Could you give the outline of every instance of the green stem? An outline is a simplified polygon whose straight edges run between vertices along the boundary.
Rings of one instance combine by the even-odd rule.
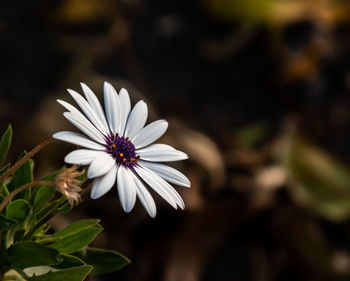
[[[47,186],[54,186],[56,185],[52,182],[46,181],[39,181],[41,180],[37,181],[31,182],[20,187],[11,192],[1,203],[0,206],[0,212],[1,212],[12,198],[22,191],[28,188],[30,188],[34,186],[46,185]]]

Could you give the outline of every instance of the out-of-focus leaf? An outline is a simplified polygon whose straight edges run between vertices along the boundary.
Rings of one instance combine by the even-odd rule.
[[[244,0],[234,0],[236,1],[228,0],[202,0],[203,4],[210,13],[215,16],[222,20],[243,19],[247,19],[253,22],[258,22],[264,20],[264,21],[268,20],[271,16],[273,6],[270,0],[252,0],[248,1]]]
[[[85,279],[85,278],[89,273],[92,269],[94,267],[87,265],[83,265],[85,266],[81,266],[68,269],[51,272],[39,276],[35,276],[27,278],[28,281],[60,281],[64,280],[75,281],[81,281]]]
[[[50,245],[50,247],[54,248],[60,251],[60,252],[69,254],[78,251],[84,247],[90,244],[96,236],[96,235],[102,231],[102,227],[94,227],[92,228],[88,228],[76,233],[69,236],[67,236],[57,241]]]
[[[169,143],[177,147],[181,150],[185,152],[190,156],[191,160],[196,162],[207,170],[209,175],[210,186],[215,187],[220,187],[225,182],[226,176],[226,172],[225,165],[222,153],[215,142],[203,133],[185,127],[185,126],[175,123],[172,130],[171,136],[168,140]],[[183,135],[179,136],[178,132],[183,132]]]
[[[10,182],[7,186],[10,192],[18,188],[23,185],[24,185],[33,181],[33,172],[34,162],[30,159],[15,171]],[[30,189],[27,189],[23,191],[16,195],[16,198],[23,198],[28,194],[30,194]],[[25,156],[26,152],[24,152],[19,159],[23,158]]]
[[[236,134],[237,139],[240,145],[244,146],[245,147],[252,147],[257,144],[264,139],[267,135],[267,128],[266,124],[262,123],[257,123],[239,130]]]
[[[284,164],[293,184],[290,189],[296,201],[303,204],[311,207],[318,213],[330,219],[340,220],[350,217],[350,170],[344,165],[338,162],[321,150],[314,146],[296,137],[291,137],[288,142],[288,146],[284,155]]]
[[[63,260],[58,264],[53,266],[54,268],[59,269],[66,269],[79,266],[86,265],[86,263],[81,259],[73,255],[61,254],[59,258]]]
[[[10,219],[2,215],[0,215],[0,232],[7,229],[13,227],[11,226],[15,226],[18,222],[16,220]]]
[[[91,274],[96,275],[104,274],[118,270],[124,267],[130,263],[130,260],[121,254],[115,251],[93,248],[85,248],[80,251],[73,254],[79,257],[83,260],[88,264],[95,266]]]
[[[234,21],[239,20],[251,23],[267,24],[279,26],[287,24],[292,22],[306,20],[312,20],[328,24],[343,20],[348,18],[350,11],[346,1],[331,1],[307,0],[303,1],[295,0],[286,0],[282,1],[274,0],[252,0],[248,1],[244,0],[202,0],[204,8],[214,17],[221,21]]]
[[[26,219],[29,214],[31,210],[31,206],[28,203],[28,202],[23,199],[18,199],[18,200],[11,202],[7,205],[6,210],[6,214],[7,218],[20,222],[22,222]]]
[[[103,1],[93,0],[88,1],[80,0],[71,0],[67,1],[64,1],[56,14],[56,17],[59,22],[63,24],[82,24],[100,19],[108,13],[107,7]]]
[[[12,128],[10,124],[7,129],[3,135],[0,142],[0,166],[2,166],[6,157],[11,144],[12,136]]]
[[[16,269],[24,269],[30,267],[46,265],[54,265],[60,263],[59,256],[59,252],[53,248],[47,247],[43,245],[32,242],[24,241],[26,242],[19,242],[13,245],[8,249],[7,254],[7,261]]]

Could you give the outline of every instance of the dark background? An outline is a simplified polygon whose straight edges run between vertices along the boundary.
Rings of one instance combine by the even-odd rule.
[[[10,121],[14,128],[14,143],[10,157],[13,161],[24,148],[30,149],[57,131],[69,128],[55,99],[71,100],[65,89],[71,88],[81,92],[79,82],[86,82],[101,98],[103,82],[107,80],[118,89],[128,88],[133,103],[141,98],[147,101],[152,110],[150,119],[165,118],[170,122],[169,131],[163,140],[190,154],[190,159],[174,166],[190,177],[192,189],[178,188],[186,203],[186,211],[175,211],[155,195],[159,215],[154,219],[149,218],[139,203],[130,215],[122,212],[115,188],[100,200],[92,201],[88,197],[73,213],[52,220],[53,227],[58,229],[79,218],[100,218],[105,230],[94,242],[96,246],[119,250],[133,261],[130,265],[118,272],[90,280],[167,281],[251,281],[328,280],[350,280],[350,92],[350,2],[338,0],[200,0],[196,1],[174,0],[152,1],[132,0],[108,1],[92,0],[18,1],[0,1],[0,125],[3,130]],[[38,177],[62,166],[64,155],[73,148],[70,144],[56,143],[36,156],[36,173]]]

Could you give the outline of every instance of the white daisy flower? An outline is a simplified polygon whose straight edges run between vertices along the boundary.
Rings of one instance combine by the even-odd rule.
[[[150,193],[145,186],[145,183],[149,186],[175,208],[179,207],[183,210],[185,206],[181,197],[177,192],[168,182],[181,186],[190,187],[190,182],[187,177],[177,170],[171,167],[157,162],[167,162],[187,159],[188,157],[185,153],[177,150],[167,144],[152,144],[164,134],[169,124],[164,120],[158,120],[145,126],[148,114],[147,104],[141,100],[131,109],[130,99],[127,91],[121,88],[119,95],[111,84],[105,81],[104,86],[105,114],[100,103],[95,95],[87,85],[81,83],[86,99],[76,92],[68,88],[68,91],[80,108],[83,114],[75,107],[65,101],[57,100],[68,112],[62,113],[70,122],[85,134],[67,131],[55,133],[52,137],[83,147],[71,152],[65,157],[65,163],[80,165],[89,165],[87,175],[89,179],[94,179],[91,192],[91,198],[96,199],[104,195],[117,183],[120,202],[125,212],[129,212],[133,209],[137,196],[151,217],[156,217],[156,205]]]

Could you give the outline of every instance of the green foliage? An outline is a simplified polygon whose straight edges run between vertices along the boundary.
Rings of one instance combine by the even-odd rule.
[[[7,260],[14,269],[18,269],[22,270],[26,268],[37,266],[41,266],[45,265],[46,266],[58,264],[60,262],[59,257],[59,252],[56,250],[49,247],[32,242],[28,242],[24,241],[25,242],[20,242],[13,245],[8,249],[7,254]]]
[[[17,224],[18,222],[15,220],[9,218],[2,215],[0,215],[0,232],[6,230],[11,227]]]
[[[55,193],[55,188],[52,186],[41,186],[38,190],[34,197],[35,197],[33,205],[33,209],[35,210],[39,209],[48,203]]]
[[[33,174],[34,162],[29,159],[0,184],[0,202],[7,203],[0,213],[0,281],[2,281],[4,276],[17,275],[22,279],[30,281],[60,281],[64,280],[75,281],[83,281],[89,273],[96,275],[114,271],[126,266],[130,261],[119,253],[100,249],[86,248],[103,229],[97,219],[86,219],[75,222],[60,231],[48,233],[50,227],[47,223],[54,215],[66,213],[72,209],[65,196],[57,196],[56,188],[50,185],[36,185],[20,192],[10,200],[2,201],[14,191],[22,186],[34,181]],[[10,125],[0,141],[0,163],[3,163],[11,143],[12,130]],[[39,180],[53,182],[58,174],[66,169],[61,169]],[[0,176],[10,169],[10,164],[0,165]],[[85,180],[87,175],[83,175],[81,180]],[[25,157],[25,152],[18,159]]]
[[[94,268],[91,274],[96,275],[104,274],[118,270],[124,267],[130,263],[130,260],[121,254],[115,251],[93,248],[85,248],[80,251],[74,254],[74,255],[79,257],[89,264],[93,265]]]
[[[34,164],[33,160],[29,159],[29,160],[16,170],[13,175],[10,182],[7,186],[10,192],[21,186],[31,182],[33,181],[33,172]],[[16,198],[29,198],[31,190],[29,189],[28,189],[21,192],[17,195],[16,194]],[[18,160],[22,159],[26,154],[26,152],[23,152],[21,156],[20,156]]]
[[[12,139],[12,129],[11,125],[9,125],[6,131],[3,135],[0,142],[0,166],[3,165],[10,147]]]
[[[61,253],[60,258],[62,261],[57,265],[52,266],[57,269],[62,269],[86,265],[86,263],[81,259],[75,256],[66,254],[62,254]]]
[[[261,122],[262,123],[257,123],[239,130],[236,134],[237,141],[241,146],[251,148],[249,147],[253,147],[260,142],[265,139],[268,133],[268,129],[267,125]]]
[[[81,249],[89,244],[93,241],[96,235],[102,231],[102,228],[89,228],[91,229],[86,229],[72,235],[66,237],[55,242],[51,245],[50,246],[64,253],[72,253]]]
[[[19,222],[23,222],[26,219],[29,214],[31,210],[31,208],[29,204],[26,200],[22,199],[20,199],[10,203],[7,205],[6,214],[7,218],[9,218]]]
[[[79,232],[86,229],[93,228],[100,228],[99,221],[100,220],[94,219],[85,219],[73,223],[67,227],[60,231],[52,235],[52,237],[54,237],[60,239],[70,236]]]
[[[50,272],[46,274],[38,276],[34,276],[30,278],[27,278],[28,281],[60,281],[64,280],[75,281],[80,281],[85,279],[85,278],[89,273],[92,269],[93,267],[88,265],[84,265],[84,266],[75,267],[63,270],[52,272]]]
[[[350,217],[350,169],[337,161],[329,155],[313,145],[294,136],[289,139],[284,156],[284,164],[291,178],[293,187],[290,190],[296,201],[310,207],[317,213],[331,220],[343,220]]]
[[[65,201],[66,200],[64,196],[60,196],[62,197],[58,199],[51,202],[46,206],[43,208],[39,209],[37,213],[36,214],[36,220],[39,222],[53,214],[54,211],[62,205]]]
[[[9,192],[6,186],[7,185],[2,184],[0,187],[0,194],[4,196],[5,197],[9,195]]]
[[[40,204],[36,206],[35,205],[36,209],[43,206],[43,205],[47,205],[47,204],[51,198],[47,198],[47,201],[44,203],[41,203],[45,201],[46,200],[42,200],[40,197],[44,196],[45,193],[47,197],[51,197],[50,196],[46,193],[51,193],[50,190],[54,192],[55,191],[54,187],[51,187],[51,189],[48,189],[47,186],[37,186],[33,188],[31,193],[32,193],[30,201],[31,205],[38,204]],[[45,181],[54,181],[55,177],[60,173],[66,169],[61,169],[59,170],[54,172],[40,179],[40,180]],[[41,194],[40,194],[38,199],[37,197],[37,193],[42,188],[47,191],[42,191],[43,194]],[[38,202],[39,201],[40,201],[42,202]]]

